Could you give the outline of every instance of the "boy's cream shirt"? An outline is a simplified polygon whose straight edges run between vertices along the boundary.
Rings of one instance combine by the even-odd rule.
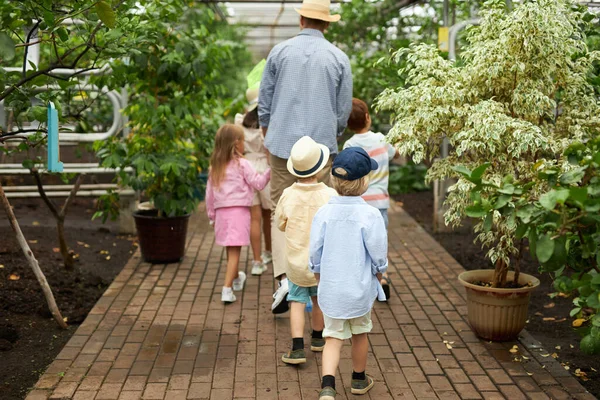
[[[332,196],[337,196],[337,192],[323,183],[309,184],[296,183],[284,190],[276,208],[275,220],[279,229],[285,232],[288,267],[286,273],[289,280],[298,286],[305,287],[317,286],[317,281],[308,266],[311,223],[316,213],[323,205],[327,204]]]

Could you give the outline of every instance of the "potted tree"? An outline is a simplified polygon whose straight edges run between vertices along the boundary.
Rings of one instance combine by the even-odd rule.
[[[225,40],[229,28],[224,21],[220,21],[209,7],[201,6],[193,8],[178,0],[160,1],[156,0],[144,3],[139,30],[129,33],[139,39],[136,53],[127,60],[119,60],[113,63],[113,85],[127,85],[131,93],[129,104],[124,110],[130,121],[130,133],[125,136],[94,144],[103,167],[120,169],[117,178],[120,184],[141,192],[149,201],[152,209],[139,210],[134,214],[143,257],[147,262],[161,263],[179,261],[184,254],[189,216],[197,207],[204,193],[202,172],[206,169],[214,134],[226,115],[228,93],[224,84],[228,75],[232,85],[238,66],[234,65],[233,50],[240,44]],[[114,217],[119,211],[119,197],[117,192],[112,192],[100,199],[101,208],[94,216],[103,218]],[[128,166],[134,173],[125,172]],[[242,47],[240,53],[247,54]]]
[[[488,256],[495,269],[464,272],[458,279],[467,289],[469,321],[475,332],[483,338],[494,340],[513,340],[523,328],[527,317],[529,294],[540,283],[535,277],[520,273],[518,260],[523,247],[517,231],[517,209],[513,199],[523,194],[523,186],[528,185],[527,193],[534,198],[547,190],[547,182],[535,179],[541,162],[557,163],[556,159],[569,144],[597,132],[595,120],[600,108],[586,77],[597,54],[587,51],[584,32],[589,16],[579,7],[569,0],[526,2],[509,12],[503,1],[491,0],[482,9],[480,26],[470,28],[460,64],[455,64],[441,57],[434,46],[415,45],[395,53],[391,60],[405,63],[406,87],[385,90],[378,99],[378,108],[393,111],[392,128],[388,136],[403,154],[412,156],[415,161],[434,160],[427,176],[429,180],[457,179],[447,195],[445,220],[448,225],[457,226],[468,216],[477,219],[474,229],[479,242],[490,248]],[[449,140],[449,157],[438,159],[443,139]],[[516,267],[516,271],[509,271],[510,266]]]

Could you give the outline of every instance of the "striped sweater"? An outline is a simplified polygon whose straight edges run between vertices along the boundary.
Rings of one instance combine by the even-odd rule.
[[[362,134],[356,134],[347,141],[344,145],[344,149],[350,147],[362,147],[379,165],[379,169],[370,173],[370,183],[367,192],[362,196],[365,201],[372,206],[379,209],[388,209],[390,204],[389,199],[388,187],[389,175],[389,166],[390,160],[394,158],[396,151],[394,147],[386,142],[383,134],[370,131]]]

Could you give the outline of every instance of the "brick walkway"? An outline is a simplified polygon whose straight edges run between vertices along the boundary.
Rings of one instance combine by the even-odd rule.
[[[284,365],[279,357],[290,345],[288,314],[275,318],[270,311],[274,283],[270,273],[260,278],[249,277],[244,293],[235,304],[224,307],[219,298],[225,264],[223,249],[213,245],[214,235],[201,211],[193,224],[195,229],[184,260],[178,265],[150,265],[142,262],[138,254],[132,258],[28,396],[26,400],[51,399],[103,400],[165,399],[169,400],[200,399],[316,399],[320,382],[320,355],[308,351],[309,362],[298,368]],[[344,346],[338,379],[339,399],[505,399],[595,399],[557,361],[550,357],[537,341],[524,332],[519,344],[518,363],[508,350],[516,343],[487,343],[476,338],[466,323],[465,293],[455,277],[464,269],[402,210],[396,209],[391,215],[390,238],[390,269],[394,287],[390,304],[375,304],[373,332],[370,336],[371,350],[367,370],[378,383],[367,396],[352,396],[348,388],[351,369],[350,346]],[[248,271],[247,256],[243,255],[242,263]]]

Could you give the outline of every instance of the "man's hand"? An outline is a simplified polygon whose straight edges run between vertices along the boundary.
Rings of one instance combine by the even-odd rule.
[[[383,276],[383,274],[381,273],[377,273],[376,276],[379,281],[381,281]]]
[[[314,275],[317,282],[318,284],[320,281],[320,275],[319,273],[315,273]]]

